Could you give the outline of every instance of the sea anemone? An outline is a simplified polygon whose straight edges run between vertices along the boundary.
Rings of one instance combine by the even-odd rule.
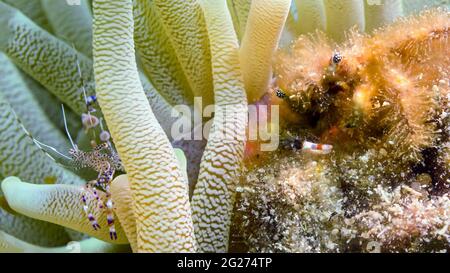
[[[448,131],[449,126],[448,109],[448,11],[436,9],[417,15],[420,10],[434,6],[447,6],[437,1],[387,1],[375,6],[366,1],[213,0],[81,0],[79,6],[48,0],[1,0],[0,8],[0,176],[0,252],[71,252],[74,240],[82,252],[209,252],[247,251],[317,252],[358,251],[366,242],[353,240],[361,234],[368,240],[386,228],[379,242],[382,251],[436,251],[448,248]],[[255,105],[281,106],[281,134],[328,150],[320,155],[297,151],[298,142],[261,155],[248,152],[252,142],[246,142],[248,107]],[[174,125],[200,120],[201,126],[187,130],[191,136],[204,133],[205,137],[180,139],[174,136]],[[213,103],[215,108],[213,117],[202,116]],[[392,208],[414,204],[401,212]],[[414,225],[423,219],[430,220],[422,225]],[[408,191],[408,196],[400,196],[399,191]],[[381,218],[371,216],[386,211]],[[329,143],[316,145],[311,140]],[[397,19],[413,13],[409,19]],[[192,116],[182,116],[187,110]]]

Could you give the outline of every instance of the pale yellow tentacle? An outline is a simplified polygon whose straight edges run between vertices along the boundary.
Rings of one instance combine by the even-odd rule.
[[[366,23],[365,28],[366,32],[370,32],[377,28],[393,22],[396,18],[403,15],[403,8],[401,0],[382,0],[380,4],[368,3],[371,1],[364,1],[365,5],[365,17]]]
[[[2,231],[0,231],[0,253],[118,253],[129,252],[129,247],[126,245],[116,245],[108,243],[98,240],[94,238],[87,239],[79,242],[69,242],[66,246],[56,247],[42,247],[28,243],[17,238]]]
[[[325,9],[323,0],[294,0],[297,6],[298,24],[298,30],[299,34],[304,34],[316,31],[317,30],[325,31],[326,27],[326,22]]]
[[[93,4],[94,16],[94,67],[98,98],[101,108],[111,132],[114,142],[125,167],[131,186],[137,223],[137,246],[138,252],[184,252],[195,251],[195,242],[189,202],[187,184],[180,169],[174,152],[168,140],[156,119],[147,100],[140,82],[134,56],[132,0],[94,0]]]
[[[228,6],[233,22],[235,30],[239,40],[241,40],[244,35],[246,27],[247,20],[252,0],[227,0]]]
[[[146,0],[134,0],[134,6],[135,42],[137,50],[145,72],[149,79],[155,87],[172,105],[187,104],[193,104],[193,94],[183,70],[179,62],[169,38],[164,28],[159,15],[154,7],[154,3]]]
[[[252,2],[245,32],[242,42],[240,53],[240,57],[247,95],[250,103],[258,100],[267,92],[272,75],[272,60],[274,53],[278,46],[278,44],[290,7],[290,0],[260,0]]]
[[[137,250],[136,225],[136,219],[133,208],[133,202],[131,189],[126,175],[121,175],[114,179],[111,185],[111,191],[112,199],[114,203],[114,209],[117,216],[120,221],[130,243],[132,249],[135,253]]]
[[[105,210],[97,209],[97,200],[86,192],[82,187],[69,185],[38,185],[22,182],[19,178],[13,177],[9,177],[2,182],[1,187],[9,206],[15,211],[29,217],[61,225],[90,235],[105,241],[120,244],[124,244],[129,243],[124,232],[119,223],[116,223],[116,228],[118,239],[113,241],[110,239]],[[82,199],[83,193],[86,197],[89,210],[97,220],[101,228],[95,231],[84,212]],[[104,198],[104,192],[99,192],[99,197]]]
[[[358,0],[324,0],[327,22],[327,34],[337,42],[342,42],[345,38],[345,32],[356,26],[357,29],[362,32],[365,28],[364,11],[364,1]]]
[[[192,198],[193,217],[197,239],[201,251],[210,252],[225,252],[228,247],[229,227],[235,196],[235,188],[240,172],[241,163],[243,156],[247,110],[247,104],[242,75],[240,70],[238,48],[238,41],[233,26],[232,20],[228,10],[226,0],[206,0],[201,1],[204,12],[208,30],[211,49],[215,98],[215,114],[208,142],[201,162],[199,178]]]
[[[194,96],[203,98],[203,107],[213,103],[213,92],[211,68],[211,59],[207,33],[204,20],[203,14],[200,6],[198,0],[185,0],[181,1],[175,0],[153,0],[154,4],[158,14],[159,14],[167,34],[185,74]]]

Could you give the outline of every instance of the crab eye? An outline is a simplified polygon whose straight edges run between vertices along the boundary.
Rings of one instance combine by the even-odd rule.
[[[335,52],[332,57],[332,62],[335,64],[339,64],[342,60],[343,57],[342,56],[339,52]]]
[[[277,89],[276,92],[276,96],[283,99],[284,98],[286,98],[286,94],[280,89]]]

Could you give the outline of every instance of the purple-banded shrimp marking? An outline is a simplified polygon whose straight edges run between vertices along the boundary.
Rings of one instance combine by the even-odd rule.
[[[94,138],[91,141],[92,151],[81,151],[73,141],[68,128],[63,104],[62,107],[63,119],[66,132],[72,147],[69,151],[69,155],[71,159],[71,163],[75,169],[88,168],[94,170],[97,174],[97,178],[88,182],[83,188],[84,192],[82,196],[83,209],[87,216],[87,219],[95,230],[101,228],[87,204],[87,198],[86,194],[93,196],[97,202],[96,209],[106,209],[107,213],[107,223],[109,227],[109,232],[111,240],[117,240],[117,235],[114,223],[113,202],[110,190],[110,184],[114,177],[115,171],[123,171],[123,166],[117,152],[115,150],[110,141],[110,133],[104,129],[103,122],[103,118],[94,115],[101,112],[96,110],[97,99],[95,95],[89,95],[87,94],[78,58],[76,60],[76,65],[80,80],[80,86],[86,107],[86,113],[81,114],[81,120],[87,136],[91,131]],[[101,143],[97,144],[95,140],[96,136],[95,129],[100,126],[100,132],[99,136]],[[105,200],[102,200],[98,192],[100,190],[105,193]]]
[[[115,172],[119,170],[123,172],[123,167],[117,153],[109,143],[109,137],[107,141],[95,146],[91,151],[81,151],[73,141],[68,129],[64,110],[64,106],[62,106],[63,115],[66,132],[72,146],[69,152],[73,164],[76,169],[86,168],[90,168],[98,173],[97,178],[88,182],[83,188],[86,193],[92,195],[97,201],[97,209],[106,209],[107,213],[107,221],[109,228],[110,239],[117,240],[117,234],[115,229],[113,207],[113,203],[110,190],[110,184],[114,177]],[[94,230],[101,228],[87,204],[86,194],[82,194],[83,209]],[[106,193],[106,201],[102,200],[98,193],[98,189]]]

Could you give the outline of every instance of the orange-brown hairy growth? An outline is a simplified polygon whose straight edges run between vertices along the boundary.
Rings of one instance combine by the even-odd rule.
[[[355,32],[350,33],[348,41],[340,46],[331,45],[322,34],[300,37],[288,53],[280,53],[275,70],[277,75],[276,90],[282,91],[281,104],[287,107],[296,118],[288,117],[291,122],[303,123],[299,126],[311,130],[321,141],[335,144],[338,149],[348,150],[376,148],[382,148],[393,152],[393,156],[401,157],[413,161],[419,159],[421,150],[431,146],[439,139],[439,118],[448,106],[449,83],[450,51],[448,47],[449,23],[449,12],[439,9],[424,12],[418,16],[401,20],[387,27],[379,29],[371,36],[362,35]]]
[[[368,54],[378,54],[386,58],[390,61],[400,62],[410,72],[412,77],[416,77],[419,84],[423,85],[436,84],[438,80],[449,77],[450,55],[449,57],[448,39],[450,23],[449,11],[441,9],[437,9],[424,12],[416,17],[402,19],[395,23],[385,28],[376,31],[367,48]],[[422,77],[417,76],[422,75]]]
[[[333,52],[333,47],[328,39],[321,33],[319,32],[315,35],[301,36],[292,46],[290,53],[282,52],[279,53],[275,68],[278,73],[277,83],[280,88],[285,89],[305,89],[307,84],[311,84],[319,82],[323,72],[323,68],[329,64],[330,58]]]

